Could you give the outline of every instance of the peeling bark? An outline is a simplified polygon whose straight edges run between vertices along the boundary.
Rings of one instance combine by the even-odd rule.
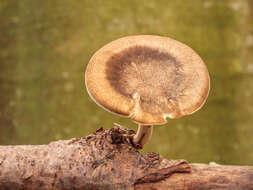
[[[62,141],[53,142],[47,145],[2,146],[0,146],[0,190],[6,190],[10,189],[21,190],[28,189],[34,190],[61,189],[68,190],[72,189],[79,190],[108,190],[114,190],[118,189],[122,190],[143,189],[161,190],[166,189],[232,189],[253,189],[253,167],[239,166],[220,166],[198,165],[190,165],[184,160],[175,160],[165,159],[155,153],[149,153],[145,155],[140,154],[137,149],[133,146],[129,137],[133,136],[134,132],[130,130],[126,130],[116,126],[109,130],[100,129],[95,133],[86,137]]]

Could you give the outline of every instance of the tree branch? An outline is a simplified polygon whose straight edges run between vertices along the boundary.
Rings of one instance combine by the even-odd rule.
[[[53,142],[47,145],[2,146],[0,146],[0,190],[25,190],[46,190],[59,189],[68,190],[72,189],[79,190],[108,190],[113,190],[154,189],[158,190],[178,189],[204,189],[227,189],[231,190],[236,189],[253,189],[253,167],[245,166],[224,166],[194,165],[190,165],[184,160],[175,160],[163,159],[160,155],[153,153],[149,153],[145,155],[140,154],[132,145],[129,137],[133,136],[134,132],[130,130],[126,130],[116,126],[109,130],[100,129],[95,133],[84,138]]]

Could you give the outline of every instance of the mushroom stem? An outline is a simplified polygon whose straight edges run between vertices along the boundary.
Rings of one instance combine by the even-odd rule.
[[[145,125],[139,124],[138,129],[136,134],[133,138],[133,142],[137,147],[142,148],[144,144],[146,144],[149,139],[150,139],[152,135],[153,127],[152,125]]]

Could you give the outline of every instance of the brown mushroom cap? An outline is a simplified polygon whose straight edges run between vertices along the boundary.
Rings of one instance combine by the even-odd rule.
[[[114,113],[129,117],[135,122],[143,124],[161,124],[166,123],[166,118],[176,118],[193,113],[202,107],[207,97],[210,86],[209,75],[206,66],[200,57],[188,46],[170,38],[150,35],[141,35],[137,36],[131,36],[118,39],[104,46],[94,54],[89,63],[85,75],[86,86],[90,95],[97,104]]]

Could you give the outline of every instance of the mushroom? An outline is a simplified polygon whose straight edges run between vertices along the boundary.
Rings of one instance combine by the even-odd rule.
[[[202,107],[208,95],[210,87],[210,83],[208,71],[204,63],[197,53],[189,47],[182,43],[167,37],[148,35],[138,35],[136,36],[124,37],[111,42],[100,49],[93,55],[87,67],[85,75],[85,80],[88,93],[95,102],[106,110],[119,115],[129,117],[139,125],[137,133],[133,136],[132,141],[137,148],[142,148],[145,143],[149,140],[152,134],[152,126],[163,124],[167,122],[166,118],[174,119],[193,113]]]

